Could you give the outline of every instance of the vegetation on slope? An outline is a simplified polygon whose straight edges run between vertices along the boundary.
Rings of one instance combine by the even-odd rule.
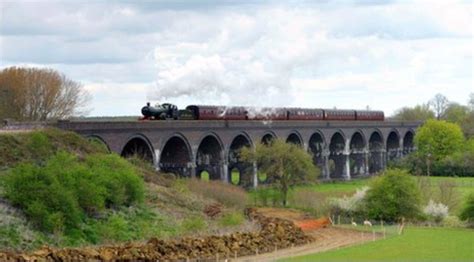
[[[126,160],[116,155],[109,154],[102,144],[87,140],[77,134],[53,129],[38,131],[0,134],[0,221],[0,250],[11,249],[21,250],[37,248],[45,244],[58,247],[75,246],[145,240],[152,237],[165,238],[210,232],[226,232],[230,230],[250,230],[255,228],[252,223],[243,220],[242,210],[246,203],[246,194],[244,190],[220,183],[176,179],[170,175],[156,173],[150,164],[136,158]],[[204,212],[207,206],[219,205],[217,217],[210,218]],[[194,188],[205,188],[205,184],[211,186],[213,190],[198,193]]]

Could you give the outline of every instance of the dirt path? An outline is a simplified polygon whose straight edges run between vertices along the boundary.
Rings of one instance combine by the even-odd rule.
[[[356,231],[356,230],[338,228],[330,226],[322,228],[304,230],[305,233],[314,237],[315,241],[309,244],[301,246],[286,249],[278,250],[275,252],[253,256],[241,257],[234,261],[274,261],[279,259],[316,253],[364,243],[380,238],[380,235],[373,235],[372,233]],[[300,212],[292,210],[284,209],[263,208],[258,211],[268,216],[273,216],[291,220],[298,224],[300,221],[308,221],[308,217]]]

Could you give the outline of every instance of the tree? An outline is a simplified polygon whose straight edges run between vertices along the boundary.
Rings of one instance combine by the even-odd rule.
[[[429,104],[433,109],[436,115],[436,118],[439,120],[443,117],[445,112],[448,107],[449,102],[447,98],[443,95],[439,93],[437,94],[436,94],[434,98],[430,100]]]
[[[40,120],[65,118],[83,113],[78,110],[86,104],[89,99],[89,94],[83,89],[81,84],[69,79],[64,75],[52,69],[10,67],[0,71],[0,119],[6,118],[10,118],[18,120],[29,120],[36,121]]]
[[[392,117],[397,120],[410,121],[415,121],[419,120],[423,121],[434,118],[435,116],[434,112],[431,110],[429,104],[421,104],[423,105],[418,105],[412,108],[408,107],[404,107],[396,111],[395,115]]]
[[[383,175],[374,179],[371,183],[366,195],[366,206],[368,217],[375,219],[381,219],[387,221],[395,221],[403,217],[408,218],[414,218],[419,214],[421,197],[415,182],[407,171],[399,169],[391,169],[385,171]]]
[[[469,107],[455,103],[450,103],[446,109],[443,118],[448,121],[451,122],[455,123],[460,124],[468,117],[470,112]]]
[[[474,112],[474,93],[470,93],[470,98],[468,102],[468,106],[469,106],[471,111]]]
[[[314,166],[311,156],[299,146],[291,143],[287,143],[283,140],[277,139],[267,145],[263,144],[257,145],[255,149],[245,148],[240,152],[240,158],[244,161],[253,163],[256,162],[260,171],[267,174],[267,179],[270,178],[280,190],[282,194],[282,203],[285,207],[287,203],[288,192],[292,187],[298,184],[309,181],[314,181],[319,174],[319,169]]]
[[[427,120],[417,131],[415,137],[415,144],[417,148],[417,153],[422,157],[426,157],[430,156],[435,162],[441,160],[447,156],[456,152],[462,150],[464,139],[463,134],[459,125],[453,123],[449,123],[445,121]]]
[[[469,113],[465,119],[460,123],[460,125],[463,131],[466,138],[473,138],[474,136],[474,110],[470,112]]]

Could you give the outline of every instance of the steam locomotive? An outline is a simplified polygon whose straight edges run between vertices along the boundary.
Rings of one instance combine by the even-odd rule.
[[[199,105],[189,105],[184,109],[180,109],[175,105],[167,103],[159,104],[152,106],[148,103],[141,110],[143,116],[140,120],[330,120],[347,121],[351,120],[368,121],[384,121],[384,111],[360,110],[315,109],[301,108],[258,108],[235,106],[231,107],[221,106]]]

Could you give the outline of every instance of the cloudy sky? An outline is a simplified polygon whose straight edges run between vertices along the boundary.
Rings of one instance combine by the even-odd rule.
[[[398,108],[426,102],[437,93],[443,93],[450,100],[465,104],[473,89],[473,1],[380,1],[374,0],[342,1],[185,1],[17,1],[1,0],[0,5],[0,69],[10,66],[29,66],[54,68],[66,74],[69,78],[81,82],[93,97],[89,106],[91,115],[138,115],[145,102],[170,102],[182,107],[189,104],[322,107],[382,109],[389,115]]]

